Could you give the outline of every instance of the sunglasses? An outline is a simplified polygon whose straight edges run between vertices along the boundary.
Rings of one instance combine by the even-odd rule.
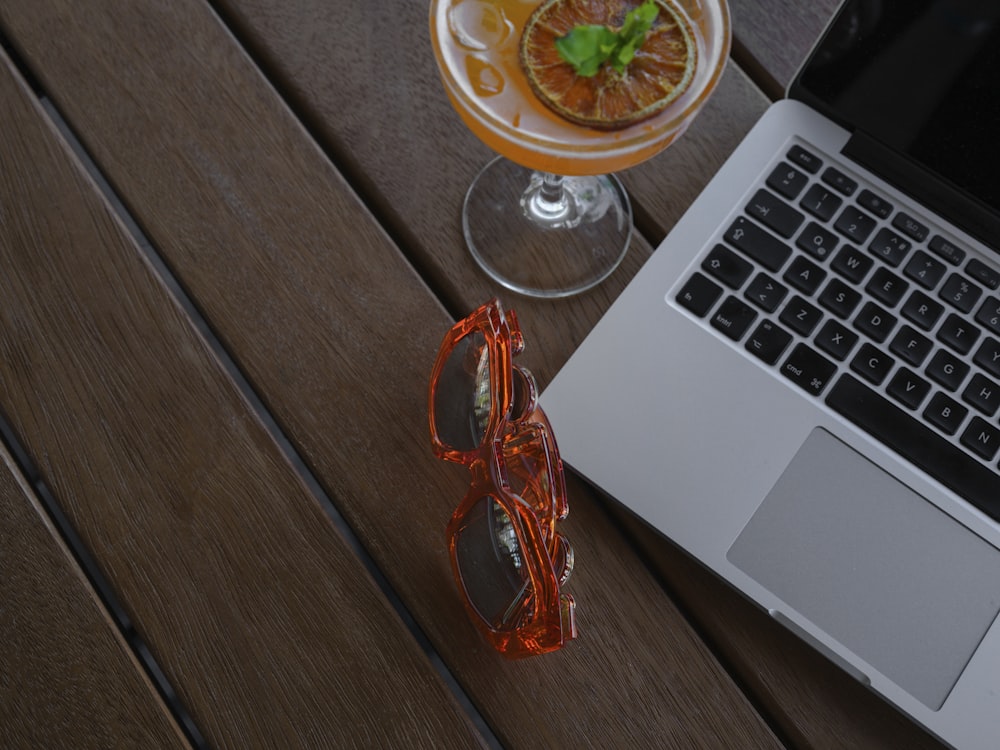
[[[458,323],[445,335],[434,366],[429,387],[429,417],[432,446],[437,457],[469,466],[472,484],[448,524],[447,535],[453,572],[471,618],[495,649],[507,657],[514,658],[550,652],[576,636],[573,598],[560,590],[573,569],[573,552],[568,542],[555,527],[569,513],[562,466],[549,422],[537,402],[537,387],[530,373],[512,362],[523,349],[523,338],[513,310],[505,312],[498,300],[492,300]]]

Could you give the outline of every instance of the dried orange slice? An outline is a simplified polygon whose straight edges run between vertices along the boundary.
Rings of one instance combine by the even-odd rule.
[[[642,121],[660,112],[684,92],[691,82],[697,62],[697,46],[688,21],[668,0],[655,0],[659,12],[643,43],[623,72],[619,73],[609,65],[602,65],[596,75],[588,77],[578,76],[572,66],[561,58],[554,42],[579,25],[603,25],[614,31],[620,30],[627,13],[642,4],[642,0],[546,0],[530,16],[522,33],[520,49],[521,65],[535,94],[551,109],[561,116],[575,123],[603,130],[621,129]]]

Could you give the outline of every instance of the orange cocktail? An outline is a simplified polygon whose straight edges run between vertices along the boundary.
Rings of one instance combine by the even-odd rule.
[[[673,0],[672,5],[688,22],[696,48],[697,62],[691,85],[663,111],[652,118],[620,130],[598,130],[573,123],[550,110],[532,91],[518,57],[522,30],[540,0],[433,0],[431,8],[431,30],[433,46],[449,98],[469,128],[486,144],[509,159],[532,169],[565,175],[594,175],[623,170],[655,155],[680,135],[714,89],[729,51],[729,19],[725,2],[702,0]]]

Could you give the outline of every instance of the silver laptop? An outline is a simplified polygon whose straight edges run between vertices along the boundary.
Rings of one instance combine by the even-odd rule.
[[[1000,3],[989,0],[847,0],[782,100],[771,107],[541,396],[567,464],[697,558],[792,630],[944,741],[958,748],[997,748],[1000,734],[1000,255],[1000,22]]]

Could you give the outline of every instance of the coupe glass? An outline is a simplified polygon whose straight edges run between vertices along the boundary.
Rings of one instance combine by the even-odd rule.
[[[540,0],[430,0],[431,41],[444,86],[455,109],[472,132],[501,156],[488,163],[469,187],[463,207],[463,232],[471,254],[486,273],[503,286],[530,297],[563,297],[582,292],[601,282],[618,266],[626,252],[633,227],[628,194],[613,174],[652,157],[681,135],[718,84],[730,50],[730,20],[726,0],[672,0],[674,7],[689,20],[697,48],[697,63],[691,83],[685,91],[654,117],[620,130],[605,131],[577,125],[552,112],[532,91],[518,61],[522,28]],[[604,0],[620,7],[628,0]]]

